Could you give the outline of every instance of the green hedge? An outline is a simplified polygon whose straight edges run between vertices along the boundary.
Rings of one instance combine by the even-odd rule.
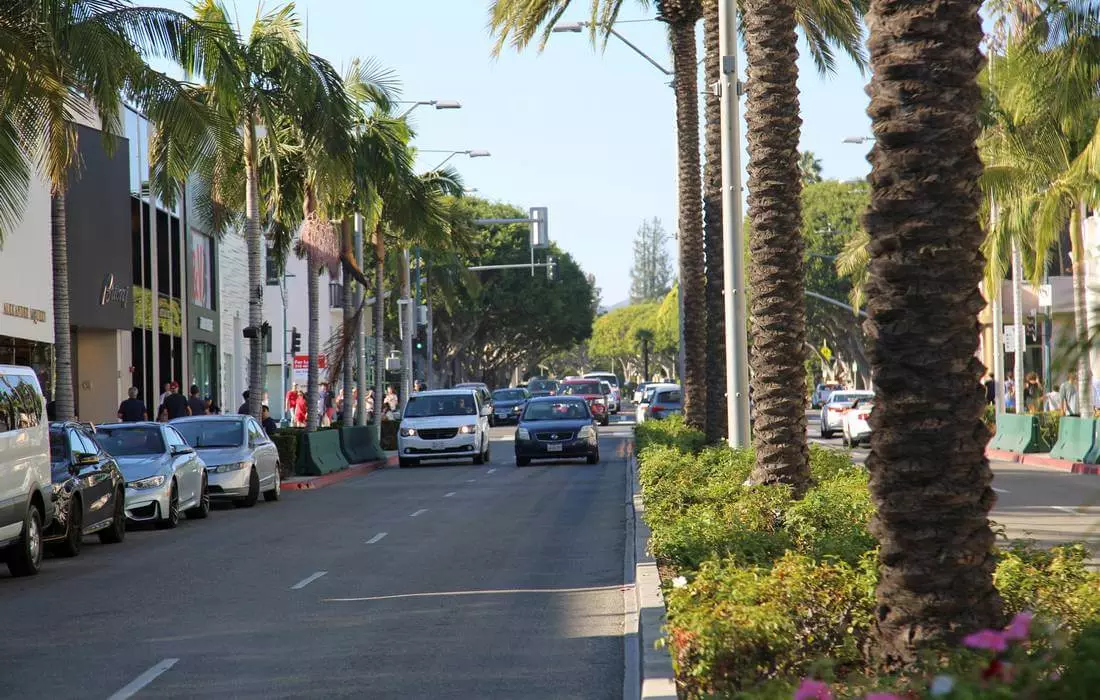
[[[853,683],[869,672],[860,653],[868,641],[873,611],[877,544],[867,528],[873,512],[865,469],[852,465],[848,453],[811,446],[810,460],[814,484],[802,500],[794,502],[787,487],[746,487],[753,464],[752,450],[734,451],[726,447],[703,447],[699,435],[676,419],[642,424],[636,433],[645,518],[651,529],[650,547],[660,566],[666,591],[669,641],[683,697],[788,698],[799,677],[827,664],[837,676]],[[1044,551],[1028,545],[1015,545],[999,552],[995,580],[1009,614],[1028,609],[1076,633],[1100,621],[1100,574],[1087,570],[1087,549],[1075,544]]]
[[[278,450],[282,477],[286,478],[293,474],[294,467],[297,462],[299,441],[301,436],[305,431],[301,428],[281,428],[272,433],[271,438]]]

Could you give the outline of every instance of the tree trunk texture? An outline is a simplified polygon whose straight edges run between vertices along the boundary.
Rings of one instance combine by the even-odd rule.
[[[1022,258],[1019,243],[1013,238],[1011,246],[1011,283],[1013,303],[1013,336],[1015,344],[1014,361],[1014,382],[1015,412],[1019,414],[1027,413],[1027,408],[1024,391],[1026,385],[1024,356],[1026,349],[1026,335],[1024,325],[1023,300],[1023,292],[1024,276]]]
[[[705,155],[703,175],[703,204],[706,271],[705,293],[706,321],[706,418],[705,433],[709,442],[717,442],[728,433],[725,387],[726,386],[723,228],[721,150],[721,99],[709,86],[720,74],[718,0],[703,0],[704,68],[706,94],[705,101]]]
[[[381,418],[385,393],[385,350],[384,333],[384,297],[385,287],[384,274],[385,244],[382,224],[379,221],[374,230],[375,303],[374,308],[375,375],[374,380],[375,395],[374,400],[375,428],[379,441],[381,438]]]
[[[342,293],[342,327],[344,333],[354,333],[354,337],[342,343],[343,353],[341,385],[343,393],[343,425],[348,426],[354,425],[352,420],[354,388],[354,367],[361,364],[361,360],[356,364],[354,351],[358,344],[359,335],[358,327],[352,328],[354,296],[352,290],[354,282],[351,275],[341,265]],[[346,216],[341,225],[342,229],[341,238],[344,255],[353,254],[352,245],[353,227],[352,220]]]
[[[400,282],[402,298],[407,302],[399,306],[399,322],[402,326],[401,400],[402,411],[411,393],[413,372],[412,368],[413,360],[413,339],[412,334],[415,327],[411,294],[410,271],[410,259],[409,252],[407,248],[401,250]]]
[[[1084,248],[1084,233],[1088,215],[1086,204],[1082,199],[1078,204],[1075,216],[1071,217],[1070,230],[1071,252],[1073,257],[1072,276],[1074,303],[1074,320],[1077,348],[1077,375],[1079,416],[1092,417],[1091,393],[1090,330],[1088,324],[1087,291],[1086,287],[1087,267]]]
[[[70,314],[67,231],[66,193],[60,190],[53,193],[51,199],[51,226],[53,281],[54,352],[56,378],[52,397],[55,402],[56,419],[60,421],[75,419],[75,407]],[[149,404],[151,397],[142,397]],[[156,410],[156,406],[151,406],[151,412]]]
[[[669,24],[669,32],[673,61],[677,125],[678,167],[678,236],[680,288],[683,298],[684,401],[683,406],[685,421],[694,428],[705,429],[707,384],[706,367],[706,321],[705,268],[700,165],[698,73],[695,25],[699,17],[697,2],[671,2],[667,0],[660,5]],[[671,5],[679,5],[674,13]]]
[[[364,331],[365,319],[363,315],[370,312],[362,308],[355,330],[355,351],[358,368],[356,383],[358,390],[355,424],[361,426],[366,424],[367,367],[365,354]],[[359,268],[365,272],[364,261],[364,222],[358,213],[355,217],[354,254]],[[356,308],[360,308],[364,298],[369,295],[369,290],[364,284],[358,284],[355,301]],[[345,405],[351,397],[345,396]]]
[[[246,219],[245,228],[249,269],[248,276],[249,326],[258,330],[263,322],[263,286],[264,244],[261,231],[258,174],[258,160],[255,119],[249,118],[246,131]],[[259,332],[249,340],[249,398],[247,402],[249,414],[260,420],[266,368],[263,343]],[[154,289],[154,301],[157,296]],[[157,332],[154,328],[154,339]]]
[[[975,144],[981,95],[975,79],[982,65],[980,0],[946,1],[872,0],[869,18],[871,71],[869,114],[877,140],[870,155],[872,198],[865,222],[870,238],[867,292],[872,365],[877,397],[872,417],[871,451],[867,464],[876,512],[870,525],[881,546],[871,654],[886,666],[911,665],[924,647],[957,641],[962,634],[1002,623],[1002,602],[993,584],[994,538],[987,516],[996,499],[984,450],[990,434],[981,420],[985,393],[978,383],[984,368],[975,356],[979,331],[977,316],[985,303],[978,289],[984,266],[978,209],[982,199],[978,181],[983,168]]]
[[[319,404],[319,362],[320,348],[319,325],[320,306],[319,291],[319,267],[313,253],[307,253],[308,306],[308,341],[307,404],[307,431],[316,431],[321,423],[321,413],[324,409]]]
[[[805,297],[804,244],[801,233],[801,176],[798,151],[800,128],[794,0],[746,0],[743,13],[747,63],[748,214],[751,221],[749,283],[752,348],[750,355],[754,409],[753,437],[756,459],[751,479],[756,484],[789,484],[798,497],[810,485],[804,388],[805,384]]]

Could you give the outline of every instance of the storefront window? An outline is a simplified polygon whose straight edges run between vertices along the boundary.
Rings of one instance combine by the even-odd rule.
[[[48,399],[52,397],[53,389],[53,345],[5,336],[0,336],[0,365],[6,364],[32,367],[38,377],[43,393]]]
[[[216,397],[216,382],[217,372],[216,361],[217,355],[215,345],[203,342],[194,342],[193,347],[191,363],[192,379],[191,383],[199,387],[201,397]]]
[[[207,236],[192,230],[190,238],[191,277],[191,303],[206,309],[213,309],[213,289],[212,250],[211,239]]]

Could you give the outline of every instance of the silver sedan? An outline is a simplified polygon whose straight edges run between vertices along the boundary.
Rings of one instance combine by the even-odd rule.
[[[230,500],[237,507],[251,507],[256,503],[261,491],[266,501],[277,501],[281,494],[278,450],[254,417],[242,415],[207,415],[175,419],[170,423],[196,451],[205,463],[211,497],[218,500]]]
[[[128,520],[138,522],[152,521],[160,528],[171,529],[178,524],[181,512],[193,519],[206,518],[210,511],[210,500],[204,462],[175,429],[166,424],[147,422],[99,425],[95,436],[105,451],[114,457],[126,481],[125,511]]]

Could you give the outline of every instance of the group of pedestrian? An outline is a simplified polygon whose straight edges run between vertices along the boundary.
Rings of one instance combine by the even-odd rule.
[[[195,385],[190,386],[190,394],[186,397],[181,393],[179,384],[173,381],[164,384],[164,392],[160,395],[156,416],[157,422],[164,422],[181,417],[195,415],[215,415],[221,413],[220,408],[216,405],[211,397],[202,398],[199,387]],[[136,422],[150,419],[149,410],[144,401],[139,398],[140,390],[136,387],[130,387],[127,393],[128,398],[122,401],[117,412],[119,420],[125,422]]]
[[[1077,417],[1081,414],[1076,370],[1070,370],[1065,380],[1056,388],[1046,391],[1036,372],[1028,372],[1025,376],[1023,390],[1024,407],[1027,413],[1052,412],[1059,412],[1066,416]],[[1013,372],[1008,372],[1004,382],[1004,402],[1007,411],[1014,412],[1016,407],[1016,385]],[[996,401],[996,383],[992,376],[987,375],[983,381],[986,392],[987,404],[994,405]],[[1100,417],[1100,377],[1093,377],[1091,389],[1094,412]]]

